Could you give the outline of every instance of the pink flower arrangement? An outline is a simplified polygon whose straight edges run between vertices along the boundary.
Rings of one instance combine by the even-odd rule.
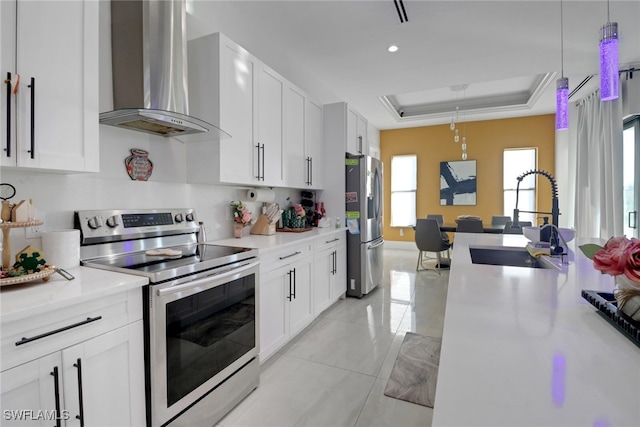
[[[241,201],[236,202],[232,200],[231,205],[233,209],[233,219],[235,223],[242,224],[243,226],[247,226],[251,224],[252,217],[251,213]]]
[[[624,236],[610,238],[603,247],[595,244],[587,244],[579,247],[588,258],[592,259],[596,270],[614,277],[616,282],[614,293],[618,308],[635,320],[640,321],[640,240],[635,238],[628,239]]]
[[[623,275],[640,286],[640,240],[635,238],[628,239],[624,236],[610,238],[605,244],[603,248],[595,244],[588,244],[580,246],[580,248],[586,256],[593,260],[594,264],[594,268],[600,271],[604,274],[608,274],[612,276],[618,276]]]

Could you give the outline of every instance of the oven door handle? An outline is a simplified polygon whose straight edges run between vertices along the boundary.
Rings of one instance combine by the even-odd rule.
[[[157,295],[160,297],[174,293],[183,291],[200,286],[203,281],[210,281],[214,279],[218,282],[243,272],[254,268],[259,265],[259,260],[254,262],[247,263],[238,267],[234,267],[223,271],[206,276],[192,282],[157,290]]]

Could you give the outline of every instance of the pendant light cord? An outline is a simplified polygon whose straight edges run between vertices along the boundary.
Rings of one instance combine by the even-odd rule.
[[[560,0],[560,7],[561,27],[561,74],[564,79],[564,72],[563,63],[564,53],[563,32],[563,4],[562,0]]]

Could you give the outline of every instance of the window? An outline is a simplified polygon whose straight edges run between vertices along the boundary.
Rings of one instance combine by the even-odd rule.
[[[417,155],[404,155],[400,156],[393,156],[391,160],[391,227],[406,227],[415,226],[416,220],[417,159]]]
[[[513,217],[513,211],[516,206],[516,189],[518,184],[517,177],[528,171],[536,168],[536,148],[528,148],[526,149],[505,149],[503,155],[503,190],[504,194],[503,201],[504,205],[503,208],[504,214]],[[518,209],[522,211],[536,211],[536,175],[532,174],[524,178],[520,184],[518,195]],[[518,216],[520,221],[530,221],[532,224],[536,224],[534,213],[522,213]]]
[[[625,120],[623,134],[623,182],[624,234],[628,237],[639,237],[638,219],[638,213],[640,209],[640,115],[626,121]]]

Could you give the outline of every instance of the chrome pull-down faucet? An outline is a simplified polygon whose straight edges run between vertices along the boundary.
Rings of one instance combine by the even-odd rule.
[[[557,184],[553,176],[548,172],[540,170],[530,170],[517,177],[518,182],[516,192],[516,205],[513,214],[512,228],[521,228],[519,224],[519,212],[546,214],[551,215],[554,227],[550,227],[550,232],[548,236],[548,240],[546,238],[541,238],[542,241],[548,241],[550,242],[550,253],[553,255],[561,255],[564,251],[563,247],[559,244],[558,236],[559,218],[560,213],[559,208]],[[551,212],[531,211],[519,211],[518,206],[519,188],[520,184],[525,177],[533,174],[537,174],[543,176],[549,180],[552,188],[552,208]]]

